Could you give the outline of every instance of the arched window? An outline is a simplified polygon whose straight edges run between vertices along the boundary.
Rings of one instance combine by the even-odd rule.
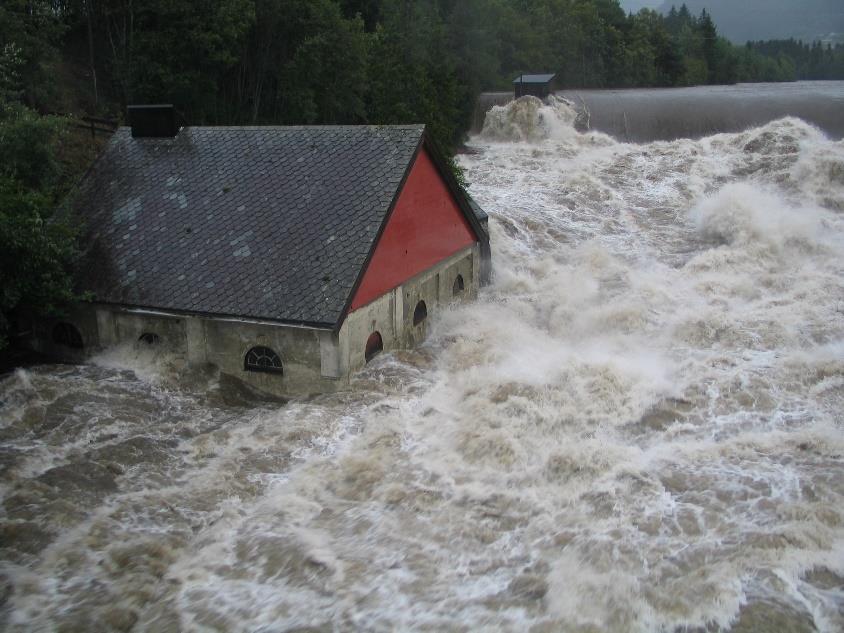
[[[245,356],[244,367],[245,371],[261,372],[283,374],[283,369],[281,359],[272,349],[262,346],[256,346],[249,350]]]
[[[414,311],[413,318],[413,325],[415,326],[420,324],[426,319],[427,315],[427,310],[425,302],[421,299],[417,304]]]
[[[383,343],[382,338],[379,332],[375,330],[369,337],[366,343],[365,352],[365,360],[367,363],[380,353],[383,349]]]
[[[139,337],[138,342],[143,343],[150,346],[158,345],[160,342],[160,338],[157,334],[149,332],[145,332]]]
[[[80,331],[73,325],[66,322],[60,322],[53,327],[52,338],[55,343],[76,349],[82,349],[84,346]]]
[[[454,280],[453,289],[453,296],[457,296],[463,292],[465,287],[464,282],[462,275],[458,274]]]

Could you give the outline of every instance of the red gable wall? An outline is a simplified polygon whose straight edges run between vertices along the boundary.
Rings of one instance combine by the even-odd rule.
[[[478,241],[474,233],[438,172],[426,151],[423,147],[417,157],[374,253],[351,305],[350,311],[361,307],[445,258]]]

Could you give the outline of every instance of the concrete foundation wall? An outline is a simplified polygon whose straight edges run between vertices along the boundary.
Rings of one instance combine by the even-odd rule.
[[[189,365],[198,366],[210,364],[260,391],[277,396],[289,396],[328,392],[349,383],[340,365],[336,335],[326,331],[244,320],[175,315],[149,311],[131,310],[99,305],[81,305],[74,308],[65,318],[34,323],[32,348],[60,361],[80,363],[109,347],[120,344],[145,345],[138,338],[147,333],[156,335],[162,350],[181,358]],[[249,350],[257,346],[269,347],[281,358],[283,373],[268,373],[245,370],[245,359]],[[84,347],[77,349],[53,342],[53,328],[60,322],[69,323],[79,331]]]
[[[36,351],[46,356],[63,362],[76,363],[84,362],[92,353],[101,349],[96,311],[85,305],[79,305],[70,309],[65,317],[54,319],[34,320],[32,324],[32,332],[31,347]],[[76,328],[82,340],[83,347],[78,349],[59,344],[54,341],[54,329],[61,323],[67,323]]]
[[[445,260],[348,315],[338,333],[320,329],[290,326],[261,321],[170,314],[154,311],[125,309],[113,306],[90,304],[76,306],[64,319],[39,321],[33,325],[33,349],[59,360],[78,363],[108,347],[120,344],[145,345],[138,340],[145,333],[156,335],[162,348],[194,366],[209,364],[259,390],[277,396],[292,396],[329,392],[348,385],[349,374],[364,365],[366,341],[372,332],[380,331],[385,351],[418,345],[425,337],[430,320],[440,307],[456,300],[476,298],[480,279],[480,249],[476,244]],[[268,347],[281,358],[283,373],[268,373],[245,370],[245,358],[250,349],[257,346]],[[84,347],[76,349],[53,342],[53,329],[59,321],[69,323],[79,331]],[[414,309],[423,300],[427,309],[427,318],[417,325],[413,324]],[[452,294],[457,275],[463,276],[464,290],[457,295]]]
[[[207,362],[218,367],[221,371],[235,377],[260,390],[275,395],[302,395],[332,391],[345,382],[337,378],[322,376],[321,366],[320,331],[314,329],[289,327],[270,324],[202,319],[205,341],[198,344],[205,347]],[[281,359],[283,366],[283,374],[255,372],[245,370],[245,358],[250,349],[257,346],[263,346],[272,349]]]
[[[161,345],[171,350],[185,353],[187,346],[186,322],[192,318],[187,318],[118,312],[100,308],[97,312],[100,329],[100,344],[104,347],[122,342],[138,342],[141,336],[145,334],[153,334],[159,337]],[[106,339],[107,332],[114,337],[110,340]]]
[[[414,347],[424,340],[430,320],[440,307],[455,301],[474,299],[477,295],[480,279],[480,250],[477,244],[460,252],[418,275],[366,305],[348,314],[339,332],[340,353],[349,372],[353,372],[366,364],[365,354],[366,342],[373,332],[379,332],[382,338],[384,351]],[[419,301],[424,301],[427,309],[427,318],[417,325],[413,324],[414,312]],[[455,297],[453,293],[454,282],[458,275],[463,276],[464,290]]]

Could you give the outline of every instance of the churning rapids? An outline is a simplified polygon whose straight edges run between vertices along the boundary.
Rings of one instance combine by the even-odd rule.
[[[44,366],[18,371],[0,380],[1,626],[10,631],[620,631],[843,631],[844,627],[844,141],[834,142],[798,119],[784,119],[741,133],[644,145],[621,144],[602,134],[574,132],[574,112],[561,100],[548,105],[529,97],[493,110],[463,163],[475,197],[490,212],[495,278],[476,303],[451,307],[435,321],[428,341],[420,350],[383,355],[359,374],[347,392],[283,404],[244,402],[215,375],[185,373],[178,359],[116,348],[84,367]]]

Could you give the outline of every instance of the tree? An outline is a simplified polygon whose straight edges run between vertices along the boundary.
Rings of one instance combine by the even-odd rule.
[[[16,67],[19,94],[17,98],[29,107],[55,100],[56,85],[51,76],[51,70],[55,64],[58,54],[58,47],[65,28],[48,0],[4,0],[0,5],[0,54],[9,55],[13,49],[17,58]]]
[[[383,22],[374,34],[370,71],[370,89],[367,109],[370,122],[382,123],[425,123],[434,141],[444,153],[450,154],[463,133],[458,124],[460,114],[459,100],[461,96],[454,57],[448,53],[446,31],[437,4],[431,0],[412,2],[405,0],[390,0],[382,5]]]
[[[155,102],[168,101],[178,104],[186,119],[196,124],[221,122],[228,114],[225,103],[221,102],[219,88],[228,71],[236,65],[248,34],[255,21],[254,4],[249,0],[221,0],[211,3],[200,0],[183,0],[177,3],[166,0],[148,0],[135,8],[131,5],[133,29],[129,46],[128,97],[137,102]]]
[[[55,154],[57,138],[63,130],[62,120],[52,117],[42,117],[21,104],[8,101],[0,105],[0,155],[8,158],[0,164],[0,350],[5,346],[8,318],[13,312],[21,310],[50,315],[55,314],[73,297],[71,275],[75,252],[75,242],[68,223],[53,217],[59,186],[60,169]]]
[[[66,223],[53,217],[53,209],[63,190],[61,166],[56,156],[57,145],[65,126],[59,117],[41,116],[25,104],[43,102],[52,96],[47,84],[52,84],[47,73],[55,54],[55,39],[61,30],[45,3],[10,2],[0,7],[0,146],[0,249],[0,350],[7,344],[8,317],[15,311],[28,310],[41,314],[55,314],[72,296],[71,270],[75,249],[73,237]]]
[[[713,21],[707,11],[703,9],[696,25],[701,44],[701,53],[707,67],[707,83],[717,83],[716,78],[718,62],[718,49],[717,45],[718,41],[717,30]]]
[[[0,350],[7,344],[7,332],[10,314],[22,311],[48,316],[59,315],[68,303],[75,298],[72,285],[72,269],[76,254],[74,237],[66,222],[50,221],[54,202],[50,196],[26,188],[9,176],[0,176]]]

